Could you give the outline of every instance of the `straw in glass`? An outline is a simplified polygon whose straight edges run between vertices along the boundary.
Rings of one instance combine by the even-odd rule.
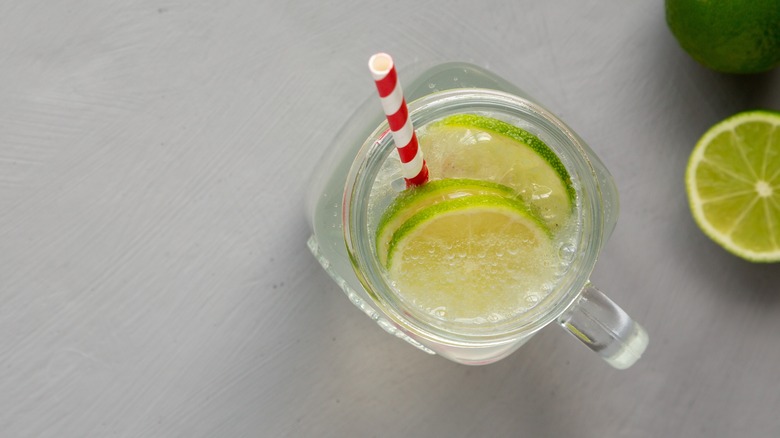
[[[428,169],[424,159],[423,154],[419,147],[416,135],[403,94],[402,88],[398,78],[392,57],[385,53],[377,53],[369,59],[368,65],[376,85],[384,112],[387,118],[390,128],[400,159],[402,167],[402,174],[406,182],[407,187],[422,185],[428,181]]]

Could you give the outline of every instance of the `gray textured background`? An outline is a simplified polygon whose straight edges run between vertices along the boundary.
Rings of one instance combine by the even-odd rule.
[[[534,437],[763,437],[780,435],[780,268],[776,265],[752,265],[723,252],[696,228],[687,208],[682,175],[692,146],[708,126],[739,110],[762,107],[780,110],[780,72],[744,78],[722,75],[701,68],[681,51],[665,26],[662,1],[510,1],[500,6],[478,1],[162,1],[0,1],[0,437],[509,436]],[[379,50],[392,52],[401,70],[419,60],[468,60],[490,68],[530,93],[579,131],[612,171],[622,196],[621,218],[592,278],[647,328],[652,342],[642,361],[629,371],[616,372],[562,331],[549,327],[508,359],[486,367],[467,367],[425,355],[384,333],[351,305],[309,254],[303,204],[309,175],[332,135],[355,106],[374,92],[366,67],[367,57]]]

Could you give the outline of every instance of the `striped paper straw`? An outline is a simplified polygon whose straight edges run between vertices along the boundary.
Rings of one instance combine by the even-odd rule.
[[[419,148],[417,139],[398,78],[392,57],[385,53],[379,53],[372,56],[369,60],[368,65],[376,85],[384,112],[387,118],[390,128],[402,165],[402,174],[406,182],[407,187],[422,185],[428,181],[428,170],[422,152]]]

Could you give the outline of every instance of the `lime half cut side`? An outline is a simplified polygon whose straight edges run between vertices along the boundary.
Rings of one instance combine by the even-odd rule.
[[[780,113],[760,110],[740,113],[730,117],[711,127],[696,144],[689,161],[686,173],[686,186],[690,207],[695,221],[707,236],[731,253],[753,262],[780,262]]]
[[[560,159],[551,148],[536,136],[526,130],[500,120],[475,114],[457,114],[428,125],[420,137],[420,143],[431,175],[441,178],[467,178],[488,181],[511,187],[546,223],[554,232],[569,218],[573,210],[576,195],[570,175]]]
[[[485,181],[466,179],[444,179],[431,181],[426,184],[410,188],[403,191],[398,196],[384,212],[377,226],[377,238],[376,242],[377,254],[382,265],[386,264],[390,241],[393,235],[404,222],[419,211],[434,204],[444,201],[472,195],[486,195],[490,194],[498,196],[515,197],[515,193],[510,187]]]
[[[520,200],[490,195],[475,195],[437,203],[418,212],[410,218],[394,233],[389,250],[388,271],[400,296],[419,310],[440,319],[472,323],[491,323],[507,319],[527,310],[544,298],[545,292],[542,285],[551,284],[560,265],[549,230],[541,220],[529,211],[528,207]]]

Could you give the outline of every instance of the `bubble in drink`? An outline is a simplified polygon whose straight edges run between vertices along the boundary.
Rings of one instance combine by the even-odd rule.
[[[574,244],[569,242],[565,243],[562,243],[559,250],[560,258],[565,261],[570,261],[573,257],[576,252],[576,248]]]

